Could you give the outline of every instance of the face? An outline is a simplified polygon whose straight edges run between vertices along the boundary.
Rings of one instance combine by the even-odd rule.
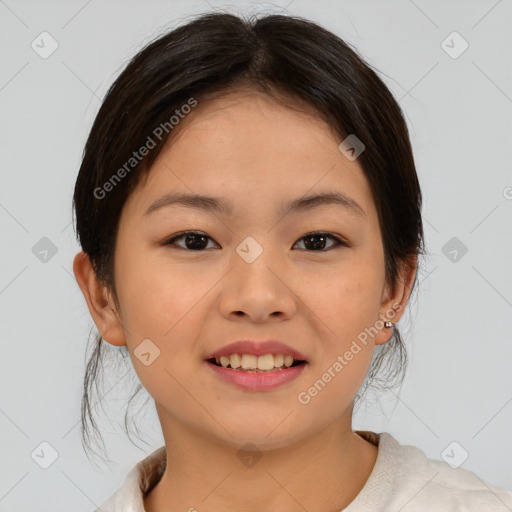
[[[341,141],[316,115],[288,108],[255,91],[240,91],[199,105],[180,126],[147,175],[130,196],[121,214],[115,256],[115,278],[123,336],[104,338],[114,344],[126,343],[139,379],[155,401],[162,425],[179,425],[237,447],[251,439],[260,449],[282,447],[313,435],[337,421],[349,430],[353,400],[365,377],[376,343],[384,343],[392,335],[379,321],[397,300],[386,287],[383,249],[376,209],[360,164],[345,157],[338,148]],[[271,389],[246,389],[222,378],[206,359],[209,354],[237,340],[277,340],[303,354],[307,362],[293,379]],[[215,209],[158,200],[172,192],[216,197],[224,207]],[[294,209],[286,208],[293,200],[324,193],[336,193],[345,198],[343,202],[311,202]],[[363,341],[365,329],[380,327],[378,334]],[[182,231],[193,231],[193,236],[178,236]]]

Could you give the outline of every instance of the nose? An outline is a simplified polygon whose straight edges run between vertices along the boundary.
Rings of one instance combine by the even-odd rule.
[[[293,280],[290,272],[285,270],[282,265],[278,265],[277,258],[268,250],[263,250],[255,260],[247,259],[237,253],[233,256],[233,267],[224,280],[224,285],[220,301],[220,308],[223,315],[232,320],[236,318],[245,318],[255,323],[264,323],[272,319],[281,321],[291,318],[296,310],[296,296],[293,290]]]

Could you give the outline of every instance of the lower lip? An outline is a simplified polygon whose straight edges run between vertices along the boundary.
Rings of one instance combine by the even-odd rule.
[[[291,381],[299,376],[307,364],[305,363],[284,369],[267,372],[257,372],[237,370],[216,365],[207,361],[204,362],[219,376],[228,382],[240,388],[251,391],[261,391],[274,389]]]

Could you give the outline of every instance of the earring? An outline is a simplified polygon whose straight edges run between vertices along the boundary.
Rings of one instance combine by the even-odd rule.
[[[394,327],[394,323],[390,321],[385,321],[384,326],[384,327],[389,328]]]

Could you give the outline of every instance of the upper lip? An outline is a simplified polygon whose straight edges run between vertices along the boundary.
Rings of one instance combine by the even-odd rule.
[[[259,356],[269,354],[277,354],[290,355],[296,360],[306,360],[305,356],[296,350],[281,342],[274,340],[257,341],[249,340],[244,340],[231,343],[211,353],[206,359],[217,358],[223,356],[229,356],[236,353],[241,354],[249,354]]]

